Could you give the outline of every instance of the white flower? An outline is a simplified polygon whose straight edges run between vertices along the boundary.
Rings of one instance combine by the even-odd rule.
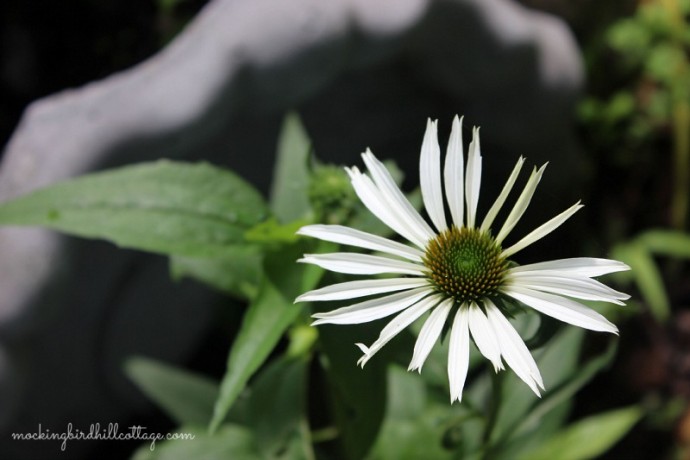
[[[503,312],[499,299],[512,300],[564,322],[590,330],[617,333],[617,328],[602,315],[570,298],[610,302],[622,305],[630,297],[597,281],[592,277],[629,269],[627,265],[613,260],[590,258],[562,259],[520,266],[509,263],[509,258],[554,230],[582,207],[579,202],[504,249],[504,242],[527,208],[546,166],[534,170],[505,221],[496,233],[490,229],[513,187],[525,160],[520,158],[499,195],[482,221],[478,222],[476,213],[480,187],[482,162],[478,131],[475,127],[465,168],[460,119],[455,116],[448,145],[442,184],[440,150],[437,138],[437,122],[428,121],[420,157],[420,181],[424,205],[433,227],[422,218],[399,189],[386,169],[368,149],[362,156],[371,176],[363,174],[355,167],[346,169],[356,193],[365,206],[384,223],[412,244],[408,245],[339,225],[309,225],[299,229],[298,234],[384,253],[388,256],[352,253],[306,254],[300,262],[310,263],[335,272],[360,275],[395,274],[399,277],[344,282],[308,292],[298,297],[295,301],[332,301],[386,294],[329,312],[315,314],[315,324],[351,324],[367,322],[397,314],[382,330],[378,338],[371,346],[356,344],[364,353],[358,362],[362,366],[391,339],[417,319],[429,312],[417,339],[408,370],[420,370],[448,320],[452,316],[448,363],[451,402],[460,401],[468,370],[470,338],[497,371],[504,369],[504,361],[538,396],[544,387],[538,367],[526,346]],[[448,222],[443,200],[444,188],[450,217]]]

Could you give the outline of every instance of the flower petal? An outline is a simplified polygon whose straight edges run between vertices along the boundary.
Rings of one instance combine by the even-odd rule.
[[[498,340],[488,319],[476,303],[472,302],[469,308],[469,326],[472,337],[479,350],[493,365],[496,372],[505,369],[501,360],[501,352]]]
[[[465,195],[467,207],[467,228],[474,228],[475,224],[477,207],[480,189],[482,165],[482,159],[480,151],[479,128],[473,128],[473,138],[470,144],[468,158],[465,186]]]
[[[509,177],[501,192],[492,206],[486,215],[480,227],[481,232],[490,229],[496,216],[505,202],[505,201],[516,181],[520,171],[525,161],[524,157],[520,157]]]
[[[361,280],[338,283],[314,290],[305,293],[296,298],[295,302],[321,301],[344,300],[397,291],[407,290],[429,285],[428,280],[421,278],[388,278],[384,279]]]
[[[364,346],[363,349],[360,345],[360,349],[366,350],[364,355],[358,360],[357,364],[363,367],[371,357],[390,341],[394,337],[416,320],[423,314],[437,304],[441,299],[441,295],[433,295],[423,299],[410,307],[404,310],[389,322],[382,330],[377,340],[369,347]]]
[[[502,256],[507,258],[542,238],[557,228],[573,215],[576,212],[583,207],[578,200],[578,203],[577,203],[532,231],[512,246],[503,251]]]
[[[575,275],[565,276],[555,276],[554,272],[540,271],[535,276],[534,272],[519,272],[509,276],[506,280],[507,284],[555,294],[587,300],[611,302],[620,305],[625,305],[620,301],[630,299],[629,295],[615,290],[595,280],[585,277]]]
[[[574,258],[560,259],[514,267],[509,270],[509,273],[514,273],[531,272],[538,273],[542,271],[555,271],[560,272],[562,276],[567,276],[570,274],[575,274],[580,276],[593,277],[599,276],[616,272],[630,270],[629,266],[621,262],[608,259],[581,257],[583,258]]]
[[[396,215],[394,211],[383,199],[379,190],[369,177],[362,173],[355,167],[346,169],[354,189],[361,202],[381,221],[400,235],[407,239],[422,249],[424,249],[426,244],[426,240],[417,236],[409,227],[405,221],[404,216]]]
[[[429,317],[424,324],[420,332],[415,345],[412,359],[407,371],[417,370],[421,373],[422,366],[440,335],[448,315],[454,302],[453,299],[446,299],[434,309]]]
[[[496,237],[496,241],[500,244],[508,235],[518,222],[526,210],[530,203],[532,197],[547,165],[546,163],[538,170],[533,170],[527,183],[517,201]]]
[[[494,329],[495,334],[498,339],[501,353],[507,364],[511,367],[518,377],[522,380],[534,391],[537,396],[541,396],[538,387],[544,388],[542,377],[534,359],[523,341],[515,329],[495,305],[489,299],[485,299],[484,303],[489,321]]]
[[[470,354],[469,345],[469,315],[467,305],[464,304],[459,307],[454,319],[451,331],[449,347],[448,364],[448,371],[451,401],[451,405],[456,400],[460,402],[462,399],[462,393],[466,379],[469,366],[469,358]]]
[[[456,115],[453,121],[451,134],[447,148],[444,173],[444,180],[446,197],[449,207],[452,219],[456,227],[461,228],[464,224],[464,156],[462,140],[462,119]]]
[[[351,228],[338,225],[326,225],[317,224],[301,227],[296,234],[308,236],[326,241],[378,251],[406,258],[413,261],[418,262],[422,261],[423,253],[416,249],[389,239]]]
[[[361,155],[372,177],[382,196],[395,214],[405,221],[405,222],[424,243],[435,236],[434,232],[414,208],[407,199],[398,187],[388,171],[385,167],[373,154],[369,149]]]
[[[323,312],[312,315],[317,320],[312,323],[312,326],[323,324],[358,324],[373,321],[390,315],[398,312],[406,308],[415,303],[434,291],[429,287],[423,287],[369,300],[327,312]]]
[[[440,163],[440,149],[437,134],[437,121],[432,121],[429,119],[427,123],[427,128],[422,145],[420,159],[420,183],[422,196],[425,208],[430,218],[439,232],[443,231],[447,229],[441,184]]]
[[[604,317],[595,311],[577,302],[567,298],[545,293],[522,287],[513,286],[509,286],[502,289],[503,293],[542,313],[564,322],[580,327],[591,330],[609,332],[616,334],[618,333],[618,329]]]
[[[367,275],[387,273],[396,273],[423,276],[425,270],[423,266],[409,262],[366,254],[352,253],[329,253],[325,254],[305,254],[303,258],[297,262],[310,263],[331,271],[348,274]]]

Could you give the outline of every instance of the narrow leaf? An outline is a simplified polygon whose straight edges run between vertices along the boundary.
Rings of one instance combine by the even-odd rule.
[[[273,176],[273,184],[270,195],[271,210],[283,223],[303,218],[310,208],[308,197],[309,173],[307,167],[307,161],[311,147],[311,143],[301,122],[298,115],[290,112],[284,119],[278,142],[276,159]]]
[[[629,407],[591,416],[574,423],[555,435],[536,449],[520,457],[525,460],[548,460],[556,458],[563,460],[583,460],[596,458],[608,450],[630,431],[643,415],[639,407]]]
[[[257,296],[251,303],[246,313],[239,333],[230,351],[226,373],[222,381],[219,397],[215,404],[214,413],[209,429],[212,433],[217,429],[229,410],[249,379],[267,358],[288,327],[292,323],[304,306],[293,302],[297,295],[313,288],[322,274],[322,270],[310,265],[298,264],[294,261],[305,252],[301,245],[293,245],[268,256],[263,264],[266,275],[262,278]]]
[[[213,409],[213,405],[218,393],[218,387],[217,383],[208,378],[143,357],[135,357],[127,360],[125,364],[125,372],[134,383],[169,416],[179,424],[196,425],[204,426],[209,422]]]

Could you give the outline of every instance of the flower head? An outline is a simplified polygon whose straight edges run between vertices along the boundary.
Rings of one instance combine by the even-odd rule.
[[[520,158],[499,195],[480,223],[477,218],[482,163],[478,129],[474,128],[466,165],[462,145],[461,121],[455,116],[442,175],[436,122],[428,121],[420,158],[420,182],[424,206],[433,227],[423,219],[399,189],[386,169],[368,149],[362,156],[370,175],[363,174],[355,167],[346,169],[357,196],[374,215],[411,244],[405,244],[347,227],[334,225],[311,225],[301,228],[298,233],[323,240],[379,252],[386,255],[351,253],[307,254],[300,260],[339,273],[362,275],[395,274],[400,276],[344,282],[308,292],[298,297],[297,301],[346,300],[385,294],[328,312],[315,314],[315,324],[351,324],[368,322],[395,314],[372,345],[357,344],[364,354],[357,363],[362,365],[402,330],[429,312],[418,336],[409,369],[420,371],[433,346],[440,336],[447,321],[451,321],[448,366],[451,402],[461,400],[468,369],[470,338],[497,371],[504,369],[504,361],[538,396],[544,387],[538,367],[526,346],[506,316],[505,301],[524,305],[561,321],[590,330],[617,333],[617,328],[600,314],[572,299],[602,301],[620,304],[629,297],[593,279],[598,276],[629,269],[627,265],[613,260],[590,258],[563,259],[518,266],[510,259],[518,252],[553,231],[582,207],[578,202],[509,246],[503,243],[527,209],[546,166],[534,170],[502,225],[494,232],[492,225],[516,182],[525,159]],[[444,204],[444,192],[449,213]]]

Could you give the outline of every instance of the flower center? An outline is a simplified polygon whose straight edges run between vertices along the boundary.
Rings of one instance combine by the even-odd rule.
[[[459,302],[476,301],[484,297],[495,295],[503,280],[507,266],[507,260],[501,256],[501,248],[490,235],[477,229],[464,227],[460,228],[453,226],[428,242],[423,261],[428,270],[428,278],[438,291],[454,298]]]

